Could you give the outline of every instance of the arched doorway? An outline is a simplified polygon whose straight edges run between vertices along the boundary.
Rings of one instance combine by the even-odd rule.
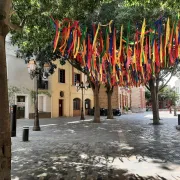
[[[80,116],[80,99],[78,98],[74,98],[73,101],[73,116]]]
[[[88,115],[89,109],[91,109],[91,100],[89,99],[85,99],[85,115]]]

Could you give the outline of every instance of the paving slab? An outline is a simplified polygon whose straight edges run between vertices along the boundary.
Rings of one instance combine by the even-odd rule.
[[[66,180],[77,179],[99,179],[107,180],[116,179],[162,179],[164,178],[169,180],[174,179],[180,179],[180,132],[176,128],[178,119],[168,112],[160,112],[162,125],[156,126],[152,125],[152,112],[126,114],[118,117],[112,120],[107,120],[101,116],[102,122],[97,124],[92,122],[93,117],[86,117],[87,121],[80,121],[78,117],[72,118],[40,119],[41,131],[32,131],[33,120],[22,119],[17,121],[17,137],[12,137],[12,180],[34,180],[38,179],[51,180],[62,179]],[[30,127],[29,138],[29,142],[22,142],[22,130],[24,125]]]

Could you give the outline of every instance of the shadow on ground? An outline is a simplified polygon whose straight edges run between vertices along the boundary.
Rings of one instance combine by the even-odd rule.
[[[80,180],[116,180],[136,179],[143,180],[150,179],[154,180],[167,179],[180,179],[180,146],[179,142],[180,136],[180,132],[175,129],[176,119],[168,116],[165,114],[163,118],[163,125],[159,126],[155,126],[149,125],[150,113],[139,114],[125,115],[113,120],[103,120],[101,124],[95,124],[91,122],[74,122],[74,119],[62,119],[64,120],[57,119],[41,120],[42,128],[42,132],[36,132],[30,131],[30,141],[27,143],[21,141],[22,137],[22,126],[32,126],[33,121],[26,120],[19,120],[17,137],[12,139],[12,180],[34,180],[38,179],[45,180],[71,180],[75,179]]]

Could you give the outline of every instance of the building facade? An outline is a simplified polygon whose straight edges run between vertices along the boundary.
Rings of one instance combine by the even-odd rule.
[[[76,69],[71,66],[68,62],[64,65],[60,65],[59,61],[57,60],[56,62],[57,68],[55,72],[52,76],[49,77],[49,86],[51,95],[51,110],[52,114],[51,117],[56,118],[56,117],[67,116],[67,117],[78,116],[81,114],[82,102],[82,92],[81,88],[77,93],[77,89],[75,85],[77,81],[86,83],[85,82],[87,81],[87,77]],[[88,113],[88,109],[92,109],[94,105],[94,98],[93,93],[91,88],[88,88],[88,90],[83,89],[84,98],[83,99],[83,104],[86,115]]]
[[[112,108],[115,109],[117,108],[121,110],[122,113],[126,112],[127,110],[131,109],[132,112],[144,112],[145,110],[145,88],[141,86],[142,87],[135,88],[137,87],[134,87],[130,89],[125,88],[116,86],[113,91],[112,98]],[[107,109],[107,105],[108,103],[107,99],[106,88],[102,86],[100,89],[100,107],[103,108]]]
[[[180,106],[180,79],[179,79],[175,81],[175,85],[174,85],[176,93],[178,94],[179,98],[179,99],[176,103],[177,106]]]
[[[36,84],[37,80],[31,80],[29,74],[28,75],[27,65],[23,59],[17,57],[16,55],[17,47],[13,46],[10,41],[10,36],[7,36],[6,41],[6,53],[7,71],[9,98],[9,104],[10,106],[14,104],[18,105],[17,106],[17,118],[33,118],[34,116],[34,108],[33,97],[32,97]],[[40,94],[38,95],[39,105],[38,103],[40,117],[51,117],[51,100],[50,95],[47,95],[48,83],[47,79],[46,81],[39,79],[38,84]]]
[[[82,102],[82,93],[81,88],[77,93],[77,89],[75,85],[77,81],[86,83],[87,77],[83,73],[72,67],[68,62],[64,65],[60,65],[59,61],[56,61],[57,68],[54,74],[49,77],[49,88],[51,95],[51,113],[52,113],[51,117],[56,118],[56,117],[67,116],[67,117],[78,116],[81,114]],[[121,112],[126,112],[129,108],[133,112],[141,112],[145,111],[145,88],[141,87],[128,89],[120,87],[114,87],[112,98],[112,108],[114,109],[118,108],[121,109]],[[87,90],[83,90],[84,97],[83,99],[83,103],[85,114],[88,114],[88,110],[94,108],[94,99],[93,92],[91,88]],[[104,108],[107,109],[107,104],[108,104],[107,100],[106,89],[102,84],[101,86],[99,95],[100,101],[100,108]]]

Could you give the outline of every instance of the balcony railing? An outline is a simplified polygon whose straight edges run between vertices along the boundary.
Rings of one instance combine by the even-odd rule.
[[[42,81],[44,80],[38,82],[38,89],[42,89],[47,90],[48,88],[48,81]]]

